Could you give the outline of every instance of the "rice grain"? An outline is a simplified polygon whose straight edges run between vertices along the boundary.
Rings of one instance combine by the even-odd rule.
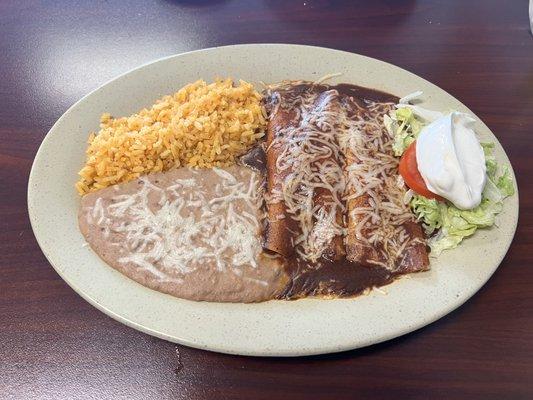
[[[148,173],[165,171],[175,167],[185,166],[205,168],[230,166],[235,163],[237,157],[247,151],[264,133],[266,121],[261,104],[261,96],[250,83],[241,80],[238,85],[234,85],[231,78],[208,84],[203,80],[199,80],[184,87],[175,94],[163,97],[152,106],[128,117],[114,118],[107,112],[101,116],[100,131],[89,135],[85,166],[79,172],[80,179],[76,184],[76,188],[81,195],[118,183],[130,181]]]

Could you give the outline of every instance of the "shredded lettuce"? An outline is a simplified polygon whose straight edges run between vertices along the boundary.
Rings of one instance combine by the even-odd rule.
[[[416,117],[425,122],[430,123],[436,120],[445,115],[445,114],[439,111],[435,111],[422,107],[418,105],[406,104],[401,104],[401,107],[410,109]]]
[[[418,119],[410,108],[403,107],[396,110],[391,117],[387,116],[385,125],[389,132],[395,135],[393,146],[393,149],[395,156],[401,156],[408,146],[416,140],[422,128],[422,121]]]
[[[422,222],[428,234],[433,233],[436,229],[440,229],[437,234],[431,237],[428,242],[434,255],[438,255],[444,250],[455,248],[463,239],[472,235],[480,228],[491,227],[495,222],[495,216],[501,212],[503,205],[502,201],[494,202],[488,199],[484,199],[479,206],[471,210],[461,210],[450,204],[428,199],[417,194],[411,201],[411,205],[415,214]]]
[[[444,250],[455,248],[463,239],[472,235],[480,228],[485,228],[495,225],[495,216],[502,211],[504,198],[514,194],[513,180],[507,167],[502,168],[500,175],[497,162],[493,154],[494,148],[494,143],[481,143],[485,155],[487,178],[480,205],[471,210],[463,210],[459,209],[449,202],[442,202],[419,195],[414,195],[409,202],[411,208],[417,218],[422,224],[427,234],[431,236],[428,242],[434,255],[438,255]],[[396,110],[384,117],[384,124],[389,133],[394,136],[393,151],[396,156],[401,156],[410,144],[414,142],[424,126],[444,114],[436,111],[428,110],[417,105],[406,104],[410,99],[418,97],[421,93],[417,92],[402,99]]]
[[[505,197],[510,196],[511,196],[515,193],[515,189],[514,189],[512,177],[511,177],[509,168],[504,166],[503,170],[503,174],[499,177],[497,182],[496,185],[501,192]]]
[[[480,143],[483,149],[485,156],[485,157],[492,158],[493,156],[493,151],[495,146],[494,143],[490,142],[483,142],[481,143]]]
[[[471,210],[463,210],[459,209],[449,202],[441,202],[416,194],[409,203],[418,220],[422,222],[427,234],[431,235],[437,230],[436,234],[428,240],[433,254],[438,255],[444,250],[455,248],[465,238],[474,234],[477,229],[489,227],[495,224],[495,217],[502,211],[504,199],[514,193],[513,181],[508,168],[503,168],[503,172],[498,176],[498,167],[492,153],[494,147],[494,143],[482,143],[486,155],[487,172],[487,182],[482,195],[482,200],[479,206]]]
[[[498,166],[493,154],[494,148],[494,143],[481,143],[485,156],[487,171],[487,176],[490,183],[489,190],[494,189],[494,185],[500,191],[500,195],[504,198],[513,195],[515,191],[514,189],[513,182],[508,166],[504,166],[502,169],[502,174],[498,177]],[[488,190],[485,187],[485,192]]]
[[[429,199],[423,196],[415,194],[410,202],[410,205],[418,220],[422,222],[425,228],[427,234],[432,234],[436,230],[441,228],[443,219],[442,216],[444,214],[446,206],[445,204],[434,199]]]

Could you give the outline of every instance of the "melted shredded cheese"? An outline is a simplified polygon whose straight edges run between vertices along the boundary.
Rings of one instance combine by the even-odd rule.
[[[292,239],[297,253],[303,258],[310,261],[317,261],[335,236],[342,236],[344,232],[343,225],[337,223],[336,216],[343,213],[345,207],[342,199],[345,186],[343,168],[338,159],[340,152],[335,125],[339,110],[335,106],[336,91],[331,90],[318,96],[300,96],[298,104],[291,104],[291,110],[296,113],[295,122],[279,130],[269,148],[279,148],[280,152],[276,162],[276,170],[280,173],[290,171],[282,183],[281,188],[275,189],[270,193],[269,203],[283,202],[292,219],[297,221],[300,231],[298,236]],[[320,203],[315,202],[318,190],[323,190]]]
[[[279,130],[268,149],[279,147],[276,169],[279,174],[289,171],[280,188],[274,188],[270,194],[269,203],[284,202],[288,213],[298,224],[301,233],[293,239],[297,253],[306,260],[316,261],[335,236],[345,236],[350,232],[334,218],[338,213],[345,215],[346,205],[362,202],[350,202],[364,197],[369,200],[358,206],[350,206],[348,218],[356,222],[351,233],[359,244],[377,249],[382,257],[364,261],[394,270],[405,249],[421,241],[410,236],[403,224],[415,220],[408,207],[404,202],[406,187],[398,177],[398,160],[393,154],[392,148],[393,136],[386,131],[382,118],[395,108],[393,103],[366,102],[362,104],[346,96],[340,99],[337,90],[311,90],[300,95],[287,94],[298,82],[286,82],[270,87],[271,114],[277,113],[282,106],[294,114],[293,120],[285,127]],[[315,203],[317,190],[324,190],[329,194],[323,202]]]
[[[356,221],[353,234],[360,244],[378,249],[382,260],[365,260],[369,263],[379,265],[394,271],[400,264],[406,249],[422,241],[408,234],[404,224],[414,220],[413,215],[404,201],[406,190],[403,180],[398,178],[398,169],[399,159],[393,156],[392,145],[394,138],[384,127],[383,117],[395,108],[393,103],[384,103],[368,102],[364,108],[354,104],[346,103],[343,115],[343,131],[340,142],[343,152],[351,162],[346,169],[346,179],[347,183],[345,200],[349,201],[365,196],[368,200],[357,206],[349,207],[349,217]]]
[[[132,264],[149,272],[157,278],[162,280],[189,273],[206,264],[214,264],[219,271],[229,270],[238,275],[242,274],[239,267],[250,265],[255,268],[258,256],[261,251],[259,216],[260,218],[261,192],[258,175],[252,172],[248,182],[240,181],[228,171],[216,168],[212,170],[220,178],[214,188],[207,188],[197,179],[181,179],[166,187],[159,187],[146,178],[140,178],[138,182],[139,189],[131,194],[118,194],[110,198],[97,198],[92,209],[87,212],[87,223],[95,224],[105,231],[115,233],[124,240],[121,247],[125,249],[118,261],[124,264]]]

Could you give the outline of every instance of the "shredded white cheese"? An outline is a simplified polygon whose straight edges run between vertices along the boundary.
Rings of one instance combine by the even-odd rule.
[[[384,127],[384,118],[394,107],[394,103],[382,103],[368,102],[364,108],[356,106],[357,112],[353,113],[353,105],[346,103],[343,121],[344,128],[341,137],[341,148],[347,156],[349,165],[346,169],[347,195],[345,200],[350,201],[364,196],[368,200],[362,203],[350,202],[348,208],[349,216],[356,221],[353,234],[359,243],[379,250],[382,260],[365,260],[369,263],[383,266],[393,271],[399,264],[400,257],[408,247],[418,243],[417,239],[413,239],[406,230],[404,224],[415,219],[405,202],[406,188],[398,174],[399,159],[393,156],[392,145],[395,136]],[[345,117],[351,114],[350,118]]]
[[[214,169],[218,182],[214,187],[208,187],[193,174],[195,178],[178,180],[167,187],[159,187],[146,178],[139,179],[138,190],[131,194],[118,194],[109,198],[97,198],[92,209],[87,211],[87,222],[124,239],[120,246],[126,250],[119,259],[120,263],[134,265],[149,272],[157,278],[163,280],[169,277],[189,273],[206,264],[213,264],[220,271],[229,270],[239,275],[239,268],[245,265],[256,267],[257,258],[262,249],[260,238],[260,209],[262,196],[258,175],[252,171],[249,180],[240,180],[226,170]]]
[[[268,148],[280,147],[275,169],[280,173],[289,171],[280,188],[274,188],[270,194],[269,203],[284,202],[288,213],[297,223],[300,230],[299,235],[293,238],[297,253],[306,260],[316,261],[335,236],[352,235],[359,244],[376,249],[383,258],[364,261],[391,269],[396,268],[398,259],[407,247],[415,243],[403,225],[414,217],[404,202],[406,190],[402,180],[398,178],[398,158],[394,157],[392,149],[393,132],[388,132],[383,120],[395,107],[394,103],[369,102],[361,103],[345,96],[341,98],[337,90],[311,90],[300,95],[282,94],[286,84],[271,86],[274,108],[270,113],[275,114],[281,106],[292,112],[294,118],[287,126],[279,130]],[[345,228],[346,218],[339,224],[336,218],[336,214],[345,215],[347,210],[349,219],[356,222],[350,225],[351,233]],[[318,190],[329,194],[324,201],[316,203]],[[355,201],[364,198],[368,201]]]
[[[277,172],[291,171],[283,182],[281,189],[273,190],[269,202],[283,202],[292,219],[297,222],[301,232],[294,240],[295,251],[303,258],[310,261],[317,261],[335,236],[342,236],[344,232],[342,224],[337,222],[336,215],[342,215],[345,208],[342,200],[345,184],[342,164],[339,160],[340,150],[336,134],[336,123],[339,111],[336,100],[338,93],[332,89],[317,96],[302,96],[298,98],[299,103],[291,105],[293,111],[296,111],[295,123],[285,127],[276,132],[276,136],[269,148],[279,147],[280,151],[276,163]],[[321,200],[319,204],[315,202],[318,195]]]

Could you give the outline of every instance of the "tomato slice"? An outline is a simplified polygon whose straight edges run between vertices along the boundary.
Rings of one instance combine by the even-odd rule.
[[[418,194],[431,199],[443,200],[443,198],[430,191],[427,187],[418,169],[416,157],[416,140],[405,151],[400,161],[399,167],[399,171],[407,186]]]

